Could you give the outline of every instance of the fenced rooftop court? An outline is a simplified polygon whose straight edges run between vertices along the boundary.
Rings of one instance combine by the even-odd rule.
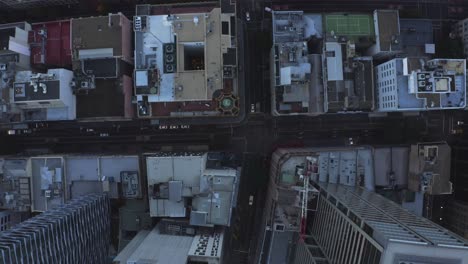
[[[371,15],[359,15],[339,14],[334,15],[329,15],[325,16],[325,25],[327,34],[333,31],[336,35],[358,36],[369,35],[369,36],[374,35],[374,26],[373,19]]]

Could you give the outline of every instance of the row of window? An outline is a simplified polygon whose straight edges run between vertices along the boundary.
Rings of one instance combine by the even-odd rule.
[[[391,79],[390,79],[378,82],[377,84],[378,88],[384,87],[386,86],[395,85],[395,79],[393,78]]]
[[[397,106],[396,102],[387,102],[385,103],[381,103],[381,107],[379,108],[384,108],[384,109],[388,108],[392,108],[397,107]]]
[[[389,101],[393,101],[396,100],[396,96],[394,95],[389,95],[387,96],[382,96],[382,100],[385,102]]]

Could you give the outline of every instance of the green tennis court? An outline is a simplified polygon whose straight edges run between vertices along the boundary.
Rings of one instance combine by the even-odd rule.
[[[326,31],[329,33],[333,31],[337,35],[359,36],[368,35],[374,35],[374,27],[373,20],[372,16],[368,15],[351,15],[326,15],[325,18]]]

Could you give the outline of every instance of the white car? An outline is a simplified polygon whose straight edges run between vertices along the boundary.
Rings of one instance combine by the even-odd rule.
[[[255,113],[256,111],[256,109],[255,104],[251,104],[251,108],[250,111],[251,113]]]
[[[253,195],[250,195],[249,198],[249,206],[252,206],[253,204],[254,199]]]
[[[177,125],[171,125],[170,124],[169,129],[177,129],[180,127]]]
[[[190,125],[181,125],[180,128],[183,129],[190,129]]]
[[[248,12],[245,13],[246,19],[246,21],[250,21],[251,20],[250,15],[250,13]]]
[[[168,126],[166,125],[159,125],[159,129],[163,130],[168,129]]]

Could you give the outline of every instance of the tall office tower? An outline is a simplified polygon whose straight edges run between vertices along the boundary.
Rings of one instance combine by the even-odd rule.
[[[321,248],[324,254],[330,263],[432,263],[436,264],[451,263],[468,263],[468,242],[462,238],[425,218],[414,215],[405,210],[400,206],[377,194],[358,187],[345,186],[339,184],[319,183],[315,185],[320,193],[317,210],[313,220],[310,224],[311,232],[310,234]]]
[[[103,194],[90,194],[76,199],[67,204],[45,212],[27,220],[2,233],[0,237],[0,263],[73,263],[107,263],[110,234],[110,205],[108,196]]]
[[[262,233],[257,252],[256,263],[337,263],[341,264],[354,263],[378,263],[382,264],[425,263],[437,264],[454,263],[468,263],[468,241],[423,217],[411,213],[396,203],[378,194],[372,190],[373,181],[381,175],[377,174],[373,162],[375,153],[371,148],[359,147],[323,148],[279,149],[272,156],[270,183],[266,201]]]
[[[463,51],[466,57],[467,55],[468,57],[468,18],[465,19],[460,21],[455,25],[454,32],[461,38],[463,45]]]
[[[454,200],[450,200],[447,205],[447,211],[446,209],[447,219],[446,226],[451,230],[467,239],[468,239],[468,203],[462,201]]]

